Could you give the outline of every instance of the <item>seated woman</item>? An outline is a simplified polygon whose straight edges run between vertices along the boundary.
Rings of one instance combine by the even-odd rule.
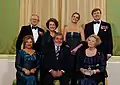
[[[76,56],[77,54],[77,65],[76,67],[78,72],[79,70],[79,85],[99,85],[97,84],[102,83],[102,79],[104,79],[105,75],[104,77],[105,67],[106,65],[104,57],[102,53],[103,52],[101,52],[96,49],[96,45],[97,47],[101,42],[100,38],[96,35],[92,34],[94,35],[92,35],[87,38],[88,48],[84,49],[85,50],[81,49],[78,50]],[[102,85],[104,84],[99,84]]]
[[[37,82],[38,84],[37,79],[37,72],[40,66],[40,61],[39,57],[40,58],[38,54],[35,50],[32,49],[33,41],[33,37],[30,35],[26,35],[23,39],[23,49],[19,50],[18,54],[16,55],[16,59],[15,66],[17,70],[16,74],[17,82],[16,80],[16,85],[38,85]]]

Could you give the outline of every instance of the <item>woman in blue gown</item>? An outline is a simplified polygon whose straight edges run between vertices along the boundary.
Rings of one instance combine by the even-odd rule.
[[[30,35],[26,35],[23,40],[23,49],[21,50],[19,50],[18,54],[16,56],[16,60],[15,65],[17,70],[16,75],[16,85],[38,85],[37,76],[37,72],[40,66],[40,57],[36,51],[32,49],[33,39],[34,38]]]
[[[77,67],[76,65],[78,72],[79,70],[79,85],[99,85],[97,84],[102,85],[104,85],[102,81],[102,79],[106,78],[105,77],[104,75],[106,63],[105,62],[105,58],[102,53],[103,52],[101,52],[96,49],[96,45],[97,47],[101,42],[100,38],[96,35],[92,34],[94,35],[89,36],[87,40],[88,44],[88,48],[84,49],[79,49],[76,54],[77,58]]]
[[[76,85],[76,69],[75,71],[76,65],[76,59],[75,54],[78,48],[80,48],[81,45],[80,42],[85,40],[84,31],[82,27],[78,24],[78,22],[80,19],[80,14],[76,12],[72,14],[71,19],[71,23],[67,26],[65,26],[64,30],[63,34],[64,32],[64,39],[67,43],[69,46],[71,50],[71,52],[73,59],[72,58],[73,62],[72,60],[73,64],[73,68],[72,79],[71,83],[72,85]]]

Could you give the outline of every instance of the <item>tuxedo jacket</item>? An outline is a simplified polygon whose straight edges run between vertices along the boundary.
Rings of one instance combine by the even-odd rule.
[[[22,27],[18,36],[16,44],[16,51],[21,49],[21,46],[23,41],[23,37],[27,35],[32,35],[33,36],[31,25],[27,25],[29,26],[22,26]],[[44,30],[43,29],[38,27],[38,33],[39,35],[37,40],[36,43],[33,43],[33,49],[37,51],[38,52],[40,52],[41,48],[40,45],[41,47],[41,38],[42,34],[41,36],[39,32],[45,33],[44,32]]]
[[[100,27],[97,35],[99,36],[102,42],[97,48],[102,52],[103,52],[105,56],[108,54],[112,54],[113,47],[112,34],[111,29],[111,25],[109,23],[102,21],[101,22]],[[87,38],[91,35],[94,34],[94,24],[95,23],[91,22],[87,24],[86,23],[84,31],[85,33],[85,38]]]
[[[72,67],[70,66],[72,66],[71,63],[72,65],[71,61],[71,57],[70,48],[65,44],[63,44],[60,48],[59,54],[57,55],[56,56],[55,47],[54,44],[51,45],[46,49],[43,62],[44,62],[44,68],[47,74],[48,73],[50,72],[48,71],[52,69],[57,71],[58,70],[64,70],[66,74],[70,74],[71,72]]]

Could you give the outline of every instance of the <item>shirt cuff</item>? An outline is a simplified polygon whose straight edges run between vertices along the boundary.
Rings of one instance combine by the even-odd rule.
[[[64,70],[60,70],[64,73],[66,72]]]
[[[111,54],[107,54],[107,56],[111,57],[112,55]]]
[[[53,71],[53,69],[50,69],[49,72]]]

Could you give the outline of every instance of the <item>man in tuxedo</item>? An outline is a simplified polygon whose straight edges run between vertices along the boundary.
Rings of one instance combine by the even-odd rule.
[[[18,36],[16,44],[16,54],[18,51],[19,49],[20,51],[23,39],[24,36],[28,35],[32,35],[34,40],[33,46],[33,50],[34,49],[38,52],[40,52],[41,46],[40,48],[41,40],[41,36],[43,35],[44,31],[43,29],[37,26],[39,22],[39,16],[35,14],[33,14],[30,19],[30,25],[26,26],[22,26],[22,27]]]
[[[55,85],[53,84],[54,80],[58,80],[60,81],[60,85],[69,85],[69,76],[71,72],[70,73],[71,69],[71,57],[70,48],[64,43],[63,42],[63,35],[60,33],[56,33],[53,41],[55,42],[47,48],[45,52],[44,62],[44,66],[46,73],[44,80],[44,85]]]
[[[85,33],[85,38],[87,39],[90,35],[95,34],[99,36],[101,38],[102,42],[97,48],[102,52],[103,52],[103,53],[105,57],[106,62],[112,55],[113,45],[112,37],[111,26],[108,22],[106,22],[101,20],[101,15],[102,13],[100,9],[98,8],[96,8],[92,10],[92,13],[91,13],[94,20],[93,21],[86,24],[85,27],[84,31]],[[107,74],[106,72],[106,76],[107,78]]]
[[[98,35],[101,39],[102,41],[101,45],[97,48],[101,49],[99,50],[103,52],[106,60],[107,60],[112,56],[113,44],[112,38],[111,25],[108,23],[101,20],[101,10],[98,8],[94,8],[96,9],[93,9],[91,14],[92,14],[94,20],[91,22],[85,25],[85,30],[84,28],[85,34],[85,38],[87,38],[91,35],[94,34]]]

